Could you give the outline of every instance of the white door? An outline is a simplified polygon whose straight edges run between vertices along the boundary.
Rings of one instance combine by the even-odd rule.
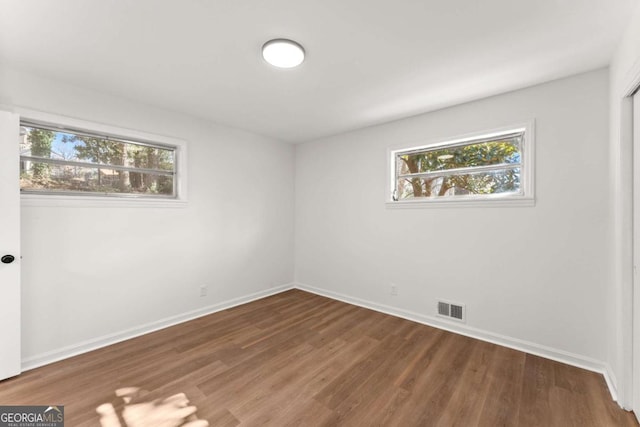
[[[639,421],[640,419],[640,92],[636,92],[633,98],[633,163],[634,167],[633,188],[633,226],[634,232],[633,241],[634,265],[633,288],[633,347],[632,351],[633,359],[633,410]]]
[[[0,111],[0,288],[0,380],[8,378],[19,374],[21,370],[21,353],[20,349],[21,341],[20,278],[20,204],[19,181],[19,116],[11,113]]]

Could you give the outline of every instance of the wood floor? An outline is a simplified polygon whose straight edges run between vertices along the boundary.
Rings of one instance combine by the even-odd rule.
[[[27,372],[16,378],[0,382],[0,404],[65,404],[66,427],[101,426],[96,408],[109,403],[120,414],[111,425],[127,425],[123,414],[124,400],[113,393],[125,387],[138,387],[143,390],[136,399],[147,402],[181,393],[197,408],[197,417],[208,421],[211,426],[377,426],[637,426],[633,414],[621,410],[612,400],[601,375],[534,356],[296,290],[293,290]],[[169,423],[163,424],[157,421],[138,421],[137,426],[182,425]]]

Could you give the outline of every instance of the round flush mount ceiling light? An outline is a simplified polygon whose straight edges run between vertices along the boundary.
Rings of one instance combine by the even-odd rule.
[[[304,60],[305,56],[305,52],[302,46],[298,43],[294,41],[286,39],[274,39],[265,43],[262,48],[262,57],[271,65],[281,68],[292,68],[301,64]]]

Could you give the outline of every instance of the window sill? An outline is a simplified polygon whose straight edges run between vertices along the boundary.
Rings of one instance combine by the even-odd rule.
[[[21,207],[68,207],[91,208],[102,208],[106,207],[121,208],[183,208],[187,206],[187,200],[171,199],[166,199],[111,197],[77,196],[60,195],[21,194]]]
[[[472,199],[425,200],[390,201],[386,202],[386,208],[393,209],[414,209],[437,208],[454,208],[459,207],[470,208],[468,207],[477,208],[512,207],[531,207],[535,206],[535,198],[530,198],[520,197],[516,198]]]

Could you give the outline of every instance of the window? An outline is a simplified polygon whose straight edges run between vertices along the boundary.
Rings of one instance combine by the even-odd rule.
[[[531,124],[492,132],[487,132],[453,140],[415,147],[390,151],[391,180],[388,202],[393,205],[423,204],[444,202],[448,203],[471,202],[471,204],[490,202],[533,202],[532,146],[533,142]]]
[[[177,147],[148,141],[137,140],[84,130],[56,126],[23,120],[21,124],[20,153],[20,186],[23,193],[62,195],[84,195],[176,199],[178,195],[178,190],[176,169],[178,152]]]

